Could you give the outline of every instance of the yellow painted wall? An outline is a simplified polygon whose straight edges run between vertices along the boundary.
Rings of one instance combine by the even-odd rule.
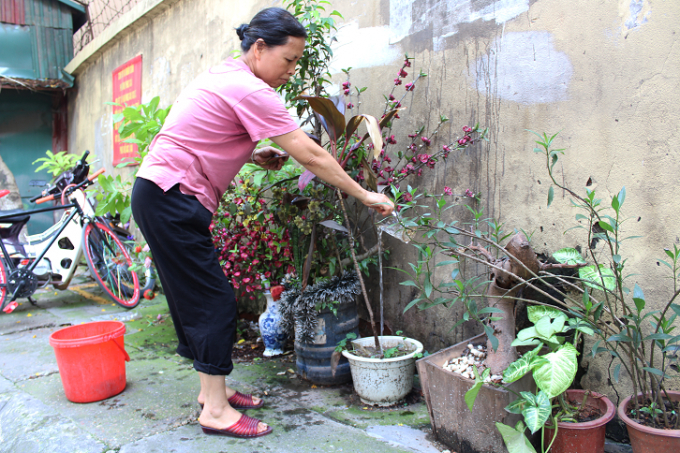
[[[579,230],[564,231],[576,225],[568,195],[557,191],[552,207],[545,207],[549,183],[544,161],[533,152],[535,138],[529,131],[560,133],[554,144],[566,151],[556,168],[562,181],[582,194],[588,180],[605,201],[626,186],[625,234],[643,237],[622,244],[632,275],[627,286],[641,285],[650,304],[658,307],[673,294],[667,271],[657,260],[665,257],[662,249],[680,243],[678,203],[680,92],[680,3],[674,0],[518,0],[514,1],[336,0],[332,6],[342,13],[335,48],[336,90],[345,78],[340,69],[352,66],[351,83],[370,88],[361,96],[361,112],[381,116],[383,95],[389,91],[405,53],[416,58],[411,74],[422,69],[429,76],[403,101],[406,108],[392,131],[400,144],[407,144],[407,134],[422,125],[433,128],[440,113],[452,119],[440,132],[436,146],[456,140],[462,126],[477,122],[490,128],[490,141],[472,147],[410,183],[437,192],[449,185],[460,196],[467,189],[480,193],[485,215],[505,222],[506,230],[521,229],[533,233],[532,243],[536,250],[547,255],[563,247],[587,247]],[[250,19],[261,7],[281,4],[275,1],[187,0],[172,1],[146,0],[134,12],[141,18],[123,17],[129,24],[85,49],[67,68],[77,76],[77,93],[70,104],[71,150],[93,149],[111,169],[111,108],[103,103],[111,99],[111,72],[118,66],[141,52],[143,56],[143,101],[158,95],[167,106],[196,75],[229,56],[239,43],[233,28]],[[401,311],[414,295],[407,288],[396,284],[402,277],[394,271],[386,271],[386,312],[389,325],[423,341],[431,352],[479,331],[476,326],[466,326],[453,333],[448,331],[461,310]],[[393,251],[390,266],[406,267],[405,261],[416,259],[412,249],[388,238],[387,244]],[[606,373],[602,360],[597,360],[582,383],[606,391]],[[465,210],[458,209],[451,214],[465,220]],[[377,288],[370,293],[377,304]]]

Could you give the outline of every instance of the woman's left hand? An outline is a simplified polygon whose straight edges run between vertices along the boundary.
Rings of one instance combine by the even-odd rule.
[[[279,170],[283,167],[289,156],[286,152],[270,146],[266,146],[255,150],[252,155],[252,159],[253,163],[267,170]]]

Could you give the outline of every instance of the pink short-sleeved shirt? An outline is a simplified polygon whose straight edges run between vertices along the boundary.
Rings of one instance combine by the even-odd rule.
[[[196,196],[199,202],[211,212],[215,212],[223,194],[236,174],[249,159],[259,140],[292,132],[298,127],[285,108],[282,101],[272,88],[253,74],[246,64],[238,60],[229,60],[197,77],[180,95],[173,106],[162,129],[150,146],[150,150],[136,176],[152,181],[165,191],[179,183],[181,192]]]

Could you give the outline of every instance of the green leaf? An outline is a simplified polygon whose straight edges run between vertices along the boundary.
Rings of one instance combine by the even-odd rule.
[[[483,381],[478,381],[465,393],[464,398],[466,403],[470,411],[474,410],[473,409],[474,403],[479,392],[483,385]]]
[[[521,398],[518,398],[507,406],[505,408],[506,411],[515,414],[521,414],[523,408],[526,403],[526,401],[524,398],[520,397]]]
[[[614,231],[613,227],[608,223],[604,221],[599,221],[597,222],[600,227],[606,231],[611,232],[613,233]]]
[[[536,453],[536,452],[532,445],[524,434],[524,429],[522,424],[521,429],[516,429],[499,422],[496,422],[495,424],[503,439],[506,447],[509,453]]]
[[[509,383],[517,381],[530,371],[533,365],[532,362],[534,357],[538,354],[542,347],[542,344],[541,344],[509,365],[503,373],[503,382]]]
[[[578,264],[585,264],[586,262],[581,255],[576,249],[572,248],[563,248],[553,253],[553,258],[560,263],[573,265]]]
[[[594,265],[583,267],[579,269],[579,277],[584,280],[584,284],[592,288],[598,289],[602,290],[602,279],[604,282],[605,288],[610,291],[614,291],[616,287],[616,280],[614,272],[610,268],[606,267],[601,263],[599,266],[599,272]],[[601,280],[600,274],[603,276]]]
[[[552,186],[549,189],[548,193],[547,204],[548,208],[550,206],[554,198],[554,190]]]
[[[676,304],[671,304],[671,308],[679,317],[680,315],[680,305]]]
[[[535,324],[542,318],[545,316],[549,316],[552,319],[565,315],[561,311],[555,308],[542,305],[533,305],[528,307],[527,306],[527,311],[528,317],[531,322]]]
[[[524,416],[524,420],[527,426],[533,434],[544,426],[551,413],[551,404],[549,399],[543,391],[541,391],[536,395],[535,399],[527,404],[522,411],[522,415]]]
[[[567,390],[573,381],[577,368],[577,351],[571,343],[566,343],[556,351],[540,357],[543,359],[533,370],[533,376],[537,385],[549,398],[553,398]]]
[[[607,340],[609,342],[631,342],[632,340],[628,335],[621,333],[610,336]]]
[[[644,294],[642,290],[638,285],[636,282],[634,289],[633,296],[633,300],[636,306],[638,313],[641,313],[645,306],[645,299]]]
[[[664,377],[666,375],[660,370],[655,368],[647,367],[643,367],[643,371],[644,370],[652,374]]]

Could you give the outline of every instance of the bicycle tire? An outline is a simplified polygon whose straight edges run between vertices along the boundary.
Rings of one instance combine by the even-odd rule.
[[[0,310],[5,308],[4,306],[8,291],[8,277],[4,260],[0,258]]]
[[[132,264],[132,260],[123,244],[109,228],[100,222],[89,222],[83,229],[83,244],[84,252],[88,266],[94,278],[102,289],[113,301],[124,308],[131,309],[137,306],[141,299],[141,293],[139,281],[137,274],[129,269]]]

